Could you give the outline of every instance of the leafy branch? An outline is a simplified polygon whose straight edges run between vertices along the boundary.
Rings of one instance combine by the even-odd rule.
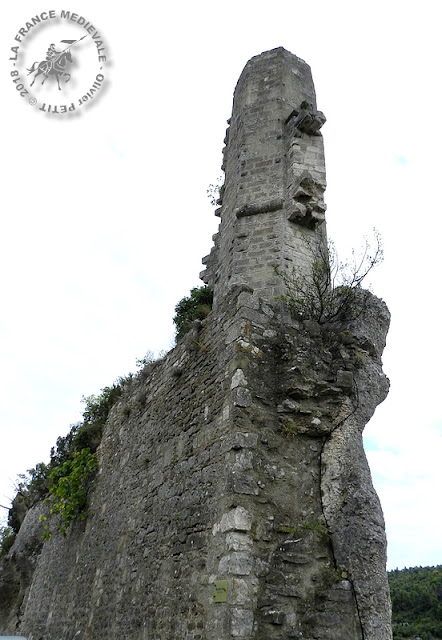
[[[104,387],[99,394],[81,398],[85,406],[83,413],[83,423],[73,424],[66,436],[57,438],[56,446],[51,449],[49,464],[39,463],[25,474],[19,474],[16,486],[16,494],[9,509],[8,524],[14,533],[18,532],[28,509],[36,503],[46,497],[46,504],[50,505],[49,516],[58,515],[62,517],[57,529],[65,535],[70,524],[75,518],[84,519],[87,505],[87,495],[91,479],[98,468],[97,449],[101,442],[103,428],[112,407],[122,394],[126,385],[131,382],[133,375],[118,378],[111,386]],[[48,539],[52,533],[47,515],[39,517],[44,523],[43,538]]]
[[[49,475],[53,483],[49,492],[50,496],[46,501],[50,506],[50,515],[60,515],[61,521],[56,529],[65,536],[70,525],[74,519],[83,520],[86,516],[88,481],[98,468],[98,462],[96,454],[91,453],[90,448],[75,452],[72,458],[67,460],[60,466],[55,467]],[[44,521],[44,529],[43,538],[49,539],[52,533],[49,527],[46,516],[41,515],[40,520]]]
[[[212,206],[218,206],[222,204],[222,200],[224,189],[224,176],[219,176],[215,183],[211,183],[208,187],[206,191],[207,191],[207,195],[209,199]]]
[[[8,552],[12,545],[15,539],[16,534],[12,528],[8,526],[0,526],[0,558]]]

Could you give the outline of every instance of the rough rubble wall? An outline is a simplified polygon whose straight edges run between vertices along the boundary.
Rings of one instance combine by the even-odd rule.
[[[390,316],[384,304],[371,295],[356,321],[328,328],[311,322],[299,323],[274,301],[280,287],[272,266],[290,264],[307,270],[311,258],[304,241],[324,242],[325,232],[322,192],[326,182],[320,130],[324,118],[316,109],[309,66],[281,48],[253,59],[246,67],[237,88],[230,132],[225,152],[226,184],[222,205],[220,229],[204,277],[214,287],[215,307],[161,362],[152,365],[129,385],[109,415],[99,452],[99,471],[91,487],[87,520],[73,524],[66,538],[56,535],[43,544],[38,516],[48,508],[40,504],[30,510],[8,555],[0,562],[0,632],[19,632],[34,640],[219,640],[273,640],[291,638],[307,640],[391,640],[390,605],[385,567],[386,545],[383,518],[362,447],[362,429],[389,389],[380,363]]]
[[[19,630],[33,639],[58,640],[62,638],[174,638],[201,637],[205,623],[204,608],[200,600],[201,581],[206,571],[207,548],[212,536],[212,526],[219,516],[219,497],[223,490],[223,473],[227,444],[222,441],[228,414],[224,409],[225,378],[223,334],[215,324],[209,332],[194,332],[161,363],[151,366],[148,377],[129,386],[122,400],[114,406],[106,426],[99,451],[100,469],[92,488],[87,522],[74,525],[67,538],[55,534],[44,546],[38,559],[30,590],[21,607]],[[11,563],[15,562],[21,546],[29,542],[19,535]],[[33,516],[34,527],[27,533],[25,520],[23,534],[32,538],[42,534],[34,529],[38,520]],[[11,620],[9,630],[13,630],[16,621]]]
[[[21,578],[24,600],[0,628],[4,632],[17,630],[35,640],[148,638],[158,640],[218,640],[236,637],[252,640],[270,640],[279,638],[381,640],[390,638],[382,514],[372,492],[355,415],[374,409],[374,402],[356,390],[360,381],[378,388],[377,402],[386,394],[388,384],[380,369],[380,354],[372,339],[379,323],[373,318],[358,336],[357,329],[328,332],[315,325],[301,326],[242,287],[232,290],[223,305],[150,372],[149,376],[132,384],[110,414],[100,451],[100,471],[93,484],[87,521],[73,526],[66,538],[55,535],[41,547],[37,507],[28,514],[7,561],[8,581],[14,572]],[[216,580],[227,580],[226,602],[213,602]],[[32,547],[36,548],[33,569],[24,577],[20,570]],[[387,319],[384,305],[373,298],[370,309]],[[343,440],[352,457],[341,457]],[[354,509],[365,506],[359,515]]]
[[[325,239],[324,213],[325,167],[322,137],[319,130],[325,120],[323,114],[317,111],[314,87],[309,66],[302,60],[280,47],[251,59],[242,73],[235,90],[233,110],[225,141],[223,168],[225,172],[225,183],[221,196],[221,207],[217,212],[221,219],[219,232],[215,237],[215,246],[210,255],[205,258],[206,270],[200,277],[214,289],[215,306],[228,287],[237,284],[245,284],[252,287],[259,295],[271,301],[282,292],[281,281],[275,274],[274,267],[308,269],[312,259],[312,248]]]

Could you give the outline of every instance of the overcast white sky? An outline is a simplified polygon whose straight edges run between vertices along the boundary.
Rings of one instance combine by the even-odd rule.
[[[342,255],[361,244],[362,236],[376,226],[384,239],[385,261],[372,278],[373,290],[389,304],[392,320],[383,366],[391,381],[391,393],[365,430],[369,461],[385,513],[389,543],[389,568],[442,564],[441,456],[442,414],[440,396],[440,258],[441,214],[440,187],[442,135],[438,118],[441,111],[441,5],[434,1],[332,1],[239,0],[142,3],[131,0],[113,5],[103,0],[77,0],[70,6],[54,2],[49,8],[37,0],[24,0],[4,7],[0,29],[2,46],[0,119],[2,171],[0,255],[1,277],[0,356],[0,503],[8,506],[16,476],[40,461],[48,461],[50,447],[82,416],[81,396],[93,394],[136,367],[135,361],[149,350],[169,349],[174,337],[172,320],[175,303],[200,283],[201,258],[210,251],[217,224],[206,195],[207,186],[220,175],[221,151],[235,83],[248,58],[280,45],[307,61],[312,67],[319,106],[328,119],[324,129],[328,187],[326,194],[328,230]],[[105,70],[111,84],[96,103],[78,118],[47,117],[20,98],[11,81],[9,55],[15,34],[33,15],[49,9],[73,11],[85,17],[103,33],[110,63]]]

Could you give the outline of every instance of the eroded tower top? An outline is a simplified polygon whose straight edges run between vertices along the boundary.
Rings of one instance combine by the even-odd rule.
[[[271,301],[281,292],[281,281],[275,274],[275,267],[284,268],[294,266],[302,270],[308,268],[311,251],[306,249],[306,241],[310,246],[325,240],[325,207],[323,196],[326,184],[322,136],[319,130],[325,121],[324,115],[317,110],[315,93],[310,67],[301,59],[281,47],[252,58],[245,67],[235,89],[232,115],[227,131],[223,153],[223,169],[225,173],[225,182],[220,198],[221,206],[215,213],[221,217],[219,232],[214,238],[215,244],[210,255],[203,259],[206,269],[201,275],[203,281],[214,289],[215,306],[219,296],[224,295],[229,287],[236,284],[247,284],[266,300]]]

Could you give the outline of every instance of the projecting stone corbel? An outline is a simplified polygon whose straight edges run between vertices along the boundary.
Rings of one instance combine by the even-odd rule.
[[[316,181],[308,171],[304,171],[299,181],[290,190],[290,198],[293,204],[289,212],[288,220],[306,227],[312,229],[319,224],[323,223],[325,219],[326,206],[323,200],[323,194],[325,190],[325,185]]]
[[[300,136],[302,132],[311,135],[320,135],[319,131],[326,121],[326,118],[323,112],[314,109],[312,104],[306,101],[303,101],[298,109],[294,109],[287,119],[285,125],[289,125],[293,132],[294,137]]]

